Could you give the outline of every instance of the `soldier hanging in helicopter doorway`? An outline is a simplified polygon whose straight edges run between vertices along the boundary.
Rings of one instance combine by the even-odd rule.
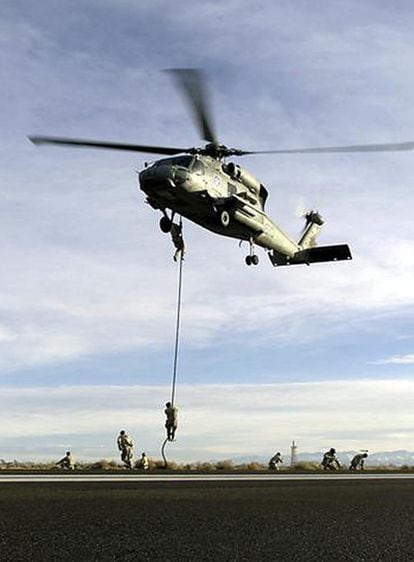
[[[185,253],[185,245],[183,236],[182,221],[181,219],[179,224],[172,222],[170,232],[172,241],[176,249],[175,253],[173,258],[176,263],[179,259],[183,260]]]

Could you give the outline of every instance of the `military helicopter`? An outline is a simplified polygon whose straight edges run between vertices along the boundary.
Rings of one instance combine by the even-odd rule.
[[[227,159],[256,154],[286,154],[397,151],[414,149],[414,142],[260,151],[249,151],[228,147],[218,142],[209,108],[204,75],[200,69],[169,69],[172,75],[188,102],[201,137],[209,143],[202,147],[185,148],[128,144],[91,140],[43,136],[29,136],[30,140],[37,145],[46,144],[162,154],[170,157],[145,164],[145,168],[138,173],[140,189],[145,193],[147,202],[155,209],[161,211],[160,227],[163,233],[170,232],[176,215],[181,216],[215,233],[249,243],[249,253],[245,259],[246,265],[256,265],[260,262],[255,250],[255,245],[260,246],[266,250],[273,265],[278,266],[347,260],[353,259],[347,244],[316,247],[316,238],[325,221],[317,211],[310,211],[304,215],[305,226],[297,243],[266,215],[265,206],[269,194],[264,185],[246,169]]]

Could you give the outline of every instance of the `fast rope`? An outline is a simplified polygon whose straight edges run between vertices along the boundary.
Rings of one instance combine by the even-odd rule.
[[[174,350],[173,373],[171,389],[171,404],[173,408],[174,406],[176,391],[176,387],[178,364],[179,341],[180,331],[181,317],[182,295],[182,282],[183,272],[184,252],[185,251],[181,250],[179,256],[178,290],[177,301],[176,320],[175,341]],[[182,218],[180,218],[180,228],[182,233]]]
[[[184,249],[184,242],[182,242],[182,246],[178,254],[179,258],[177,301],[176,314],[175,337],[174,346],[173,369],[171,388],[171,407],[174,408],[176,393],[178,366],[178,360],[180,336],[181,319],[182,297],[183,275]],[[165,453],[165,449],[166,445],[169,440],[167,436],[161,447],[161,452],[164,462],[164,468],[168,468],[168,462]],[[179,227],[179,231],[182,237],[182,217],[180,217]]]

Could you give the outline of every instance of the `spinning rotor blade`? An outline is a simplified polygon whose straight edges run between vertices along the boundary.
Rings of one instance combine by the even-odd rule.
[[[206,81],[203,72],[198,69],[178,69],[168,69],[165,71],[172,74],[179,88],[184,94],[191,109],[197,126],[203,139],[215,144],[219,144],[213,127],[207,92]]]
[[[413,140],[408,142],[398,143],[370,144],[330,147],[308,148],[261,151],[240,151],[234,152],[238,155],[265,154],[298,154],[335,153],[373,152],[382,152],[405,151],[409,151],[414,150],[414,144]]]
[[[29,140],[36,145],[47,144],[94,148],[111,149],[123,151],[127,151],[149,153],[171,155],[190,152],[192,149],[184,148],[165,147],[130,144],[107,142],[91,140],[55,137],[39,136],[28,136]]]
[[[305,219],[305,222],[303,226],[300,231],[300,237],[304,234],[309,224],[309,222],[305,211],[300,218]]]
[[[295,208],[294,210],[294,214],[296,218],[304,218],[305,215],[307,211],[307,208],[306,203],[304,197],[299,197],[296,202]]]

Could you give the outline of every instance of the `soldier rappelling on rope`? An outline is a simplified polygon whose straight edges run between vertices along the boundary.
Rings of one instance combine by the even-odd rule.
[[[167,432],[167,437],[168,441],[175,441],[175,434],[178,424],[178,409],[171,402],[167,402],[165,406],[166,406],[164,412],[166,416],[166,420],[165,425]]]
[[[185,245],[183,236],[182,225],[181,219],[179,224],[173,223],[171,224],[171,228],[170,232],[172,241],[176,249],[175,253],[173,257],[174,261],[177,262],[179,258],[182,260],[184,259],[185,251]]]

